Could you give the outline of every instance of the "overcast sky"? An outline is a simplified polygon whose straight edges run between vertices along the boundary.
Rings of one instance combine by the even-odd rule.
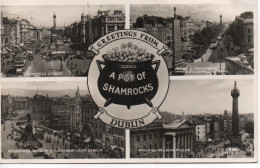
[[[92,15],[93,16],[91,17],[96,16],[98,10],[111,10],[112,13],[115,10],[120,10],[125,11],[125,9],[124,5],[106,5],[100,6],[102,5],[88,6],[73,6],[69,5],[71,6],[4,6],[2,7],[3,15],[4,17],[15,18],[19,17],[22,18],[27,19],[32,25],[49,27],[53,26],[53,17],[54,11],[56,14],[56,24],[57,26],[61,26],[68,25],[76,21],[80,21],[82,12],[88,13]]]
[[[181,114],[183,110],[187,114],[203,114],[204,112],[208,113],[217,114],[223,114],[224,110],[232,111],[232,103],[231,90],[233,89],[235,80],[230,79],[228,80],[218,79],[216,80],[171,80],[168,93],[165,100],[160,108],[160,111],[165,111],[170,112],[174,114]],[[26,92],[21,92],[22,89],[29,89],[33,91],[33,95],[39,89],[39,94],[43,93],[41,90],[44,90],[44,95],[49,93],[47,92],[55,92],[51,94],[59,92],[59,95],[73,94],[69,96],[74,96],[77,86],[79,86],[81,95],[85,95],[88,93],[86,81],[79,81],[74,81],[32,81],[22,82],[24,81],[14,82],[1,82],[2,95],[8,94],[8,90],[12,88],[12,93],[22,94],[27,97]],[[237,80],[237,87],[240,91],[239,102],[239,113],[250,113],[254,112],[254,95],[253,80],[249,79],[244,80]],[[66,92],[66,90],[73,90],[73,92],[70,91]],[[16,89],[16,92],[13,90]]]
[[[21,92],[19,91],[24,89],[28,90],[31,90],[36,92],[38,88],[39,93],[41,93],[41,90],[53,92],[54,91],[63,92],[63,95],[70,94],[65,91],[68,90],[74,90],[76,91],[78,85],[80,90],[81,95],[84,95],[88,93],[87,88],[86,81],[64,81],[60,80],[62,81],[31,81],[23,82],[25,81],[11,82],[1,82],[1,86],[2,94],[8,94],[8,90],[17,90],[17,93],[20,94],[25,92]],[[24,95],[17,95],[20,96],[27,96],[26,94]],[[47,94],[45,91],[44,94]],[[75,95],[71,95],[69,96],[73,96]]]
[[[168,94],[164,102],[160,108],[160,111],[167,111],[176,114],[181,114],[183,110],[185,114],[203,114],[204,112],[208,113],[217,114],[224,112],[225,108],[229,111],[232,111],[232,103],[231,90],[233,89],[235,80],[226,80],[219,79],[215,80],[171,80]],[[254,108],[255,106],[253,92],[254,94],[253,80],[248,79],[246,80],[237,80],[237,87],[240,91],[239,104],[239,113],[250,113],[254,112]]]
[[[235,16],[239,15],[244,12],[247,11],[253,11],[256,6],[257,8],[257,5],[256,5],[250,1],[241,3],[236,3],[236,0],[235,2],[222,4],[195,4],[191,5],[187,4],[182,4],[184,5],[179,4],[165,5],[166,4],[160,5],[156,4],[150,5],[131,5],[130,8],[130,17],[132,22],[135,23],[138,16],[143,16],[144,14],[165,17],[172,17],[174,12],[174,6],[176,7],[176,11],[178,15],[186,16],[190,15],[193,19],[197,19],[206,20],[214,22],[214,21],[219,22],[219,18],[221,13],[222,15],[223,22],[227,22],[235,20]]]

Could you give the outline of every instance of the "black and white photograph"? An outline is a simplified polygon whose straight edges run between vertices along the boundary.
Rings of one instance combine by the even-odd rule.
[[[56,164],[68,165],[73,164],[95,167],[99,164],[104,167],[119,167],[120,163],[126,168],[132,163],[136,167],[159,165],[174,164],[203,167],[209,164],[226,163],[234,167],[243,163],[259,163],[259,134],[258,123],[259,119],[258,108],[259,96],[258,89],[259,63],[258,43],[259,7],[258,0],[159,0],[0,0],[1,27],[0,70],[1,120],[0,133],[1,140],[0,147],[0,164]]]
[[[34,81],[16,83],[10,82],[2,82],[1,85],[1,140],[2,146],[1,153],[3,159],[94,159],[121,158],[125,158],[125,130],[111,127],[98,120],[93,117],[97,112],[98,108],[89,95],[85,81],[59,81],[61,82],[48,81],[41,82]]]
[[[171,80],[170,87],[166,99],[160,109],[163,118],[160,120],[158,119],[153,123],[142,128],[134,129],[130,129],[130,154],[131,158],[217,158],[254,158],[255,153],[254,134],[255,101],[254,98],[254,85],[252,80],[232,80],[228,79],[226,80]],[[194,88],[200,88],[195,91]]]
[[[88,51],[88,46],[104,35],[115,30],[120,30],[125,28],[125,12],[124,5],[96,5],[92,6],[88,5],[76,6],[47,6],[1,6],[1,76],[6,77],[60,77],[87,76],[89,65],[94,56],[94,52]]]
[[[163,54],[168,66],[170,75],[250,75],[254,74],[254,10],[255,8],[254,3],[244,3],[212,4],[136,4],[130,5],[130,21],[132,29],[143,31],[152,35],[167,45],[170,48]]]

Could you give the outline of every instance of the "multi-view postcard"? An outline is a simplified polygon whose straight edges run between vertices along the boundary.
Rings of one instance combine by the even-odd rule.
[[[0,163],[219,163],[258,162],[258,51],[257,47],[258,25],[257,1],[236,0],[224,0],[217,2],[203,0],[199,3],[190,0],[185,2],[164,0],[156,1],[109,0],[105,2],[88,0],[80,2],[43,1],[35,2],[31,0],[17,3],[18,0],[1,0],[1,11],[1,128]]]

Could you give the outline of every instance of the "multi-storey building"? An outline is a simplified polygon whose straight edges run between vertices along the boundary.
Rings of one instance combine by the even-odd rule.
[[[81,99],[79,91],[79,87],[77,87],[77,92],[76,90],[74,104],[71,104],[70,109],[72,110],[70,114],[70,130],[76,132],[80,133],[82,129],[81,120],[82,115],[81,110]]]
[[[49,120],[52,115],[52,99],[49,98],[48,95],[46,96],[36,94],[31,100],[31,112],[32,120],[39,120],[37,121],[45,120]]]
[[[125,140],[125,129],[115,128],[105,124],[101,121],[97,119],[94,118],[94,115],[98,112],[98,108],[95,104],[94,102],[88,100],[81,102],[82,119],[82,123],[83,127],[82,132],[83,142],[87,142],[87,144],[91,147],[95,146],[98,147],[103,147],[114,152],[114,154],[118,157],[124,157]]]
[[[29,108],[29,102],[28,98],[22,97],[16,96],[18,97],[14,97],[12,101],[12,107],[13,111],[26,109]]]
[[[207,127],[206,123],[201,123],[197,125],[196,124],[195,131],[196,137],[196,141],[200,143],[198,144],[205,144],[207,141]]]
[[[194,143],[195,137],[194,126],[192,126],[184,119],[174,119],[173,115],[169,113],[163,112],[161,113],[163,117],[161,120],[156,120],[152,123],[142,128],[132,129],[130,133],[130,148],[131,154],[130,152],[131,157],[136,158],[172,158],[191,157],[194,153]]]
[[[2,117],[12,113],[13,109],[12,111],[12,98],[9,94],[7,95],[1,95],[1,111]]]
[[[83,47],[87,49],[86,45],[88,46],[93,43],[101,37],[110,32],[124,29],[125,25],[125,14],[121,12],[123,11],[117,10],[116,9],[112,15],[110,11],[109,10],[105,11],[98,10],[97,15],[93,17],[92,18],[89,14],[85,16],[84,11],[81,16],[81,20],[73,23],[69,26],[65,28],[64,33],[66,37],[71,39],[72,44],[79,47],[85,46]]]
[[[1,34],[3,44],[2,42],[3,47],[4,46],[6,45],[9,46],[14,45],[18,45],[22,43],[25,43],[29,41],[39,39],[37,40],[42,40],[42,27],[38,27],[31,25],[29,21],[25,19],[20,19],[19,17],[16,19],[10,19],[6,17],[2,17],[1,19],[3,19],[3,24],[2,26],[3,30]]]

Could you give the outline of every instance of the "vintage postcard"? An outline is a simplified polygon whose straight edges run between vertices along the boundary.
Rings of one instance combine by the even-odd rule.
[[[253,163],[258,162],[258,50],[258,4],[257,0],[221,0],[217,1],[203,0],[194,1],[168,0],[155,1],[117,0],[98,1],[88,0],[77,1],[48,0],[34,1],[2,0],[0,4],[1,14],[1,126],[0,163],[235,163],[242,162]]]

